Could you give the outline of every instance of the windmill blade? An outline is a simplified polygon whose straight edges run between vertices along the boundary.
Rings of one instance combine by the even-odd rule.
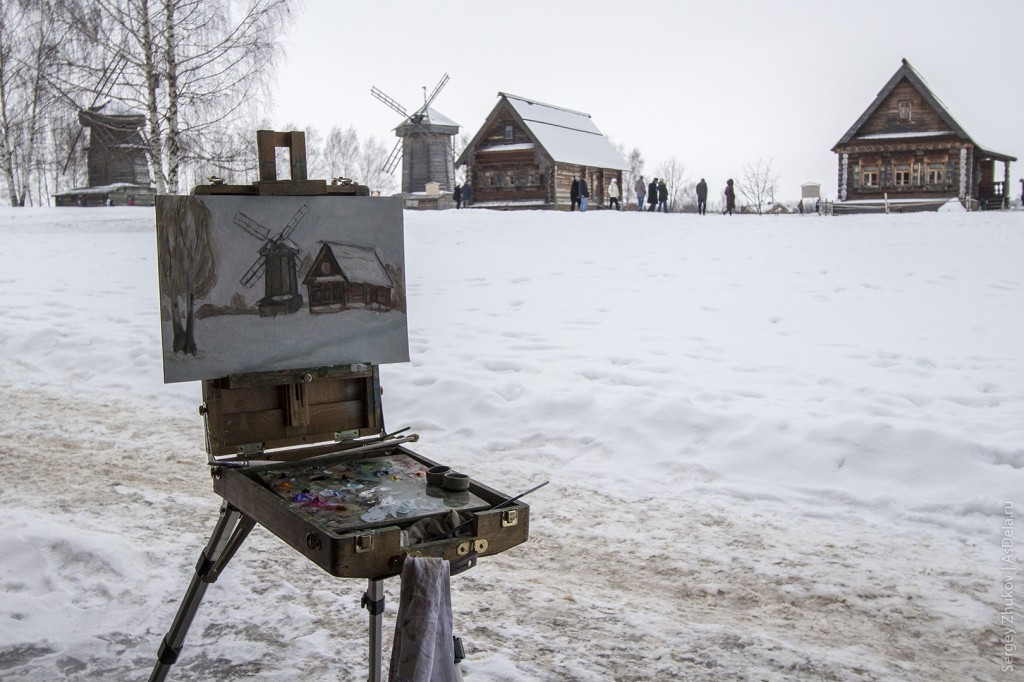
[[[371,89],[371,94],[386,105],[398,113],[404,118],[408,117],[408,114],[404,107],[396,101],[374,86]]]
[[[265,259],[261,256],[252,264],[239,280],[240,283],[248,288],[252,287],[257,279],[262,275],[265,268]]]
[[[398,164],[401,159],[402,141],[400,138],[387,158],[383,165],[383,171],[390,174],[393,173]]]
[[[293,232],[308,210],[308,206],[304,203],[298,210],[286,226],[278,236],[277,240],[287,239]]]
[[[234,217],[233,222],[251,235],[257,238],[265,241],[270,238],[270,231],[243,213],[238,211]]]
[[[447,83],[449,79],[449,75],[445,73],[426,100],[422,108],[425,111],[436,98]]]

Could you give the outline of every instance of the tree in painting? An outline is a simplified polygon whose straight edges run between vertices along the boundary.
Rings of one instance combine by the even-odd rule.
[[[161,292],[169,301],[173,352],[196,356],[197,350],[194,331],[194,301],[209,294],[216,282],[216,255],[212,243],[210,210],[194,196],[161,196],[157,202],[157,230],[161,250],[159,267]]]

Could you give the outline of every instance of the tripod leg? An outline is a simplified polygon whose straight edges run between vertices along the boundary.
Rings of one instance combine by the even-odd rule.
[[[227,563],[231,559],[255,524],[254,520],[224,501],[221,507],[219,518],[208,543],[201,554],[192,579],[170,628],[159,649],[158,658],[150,677],[150,682],[162,682],[177,659],[189,628],[209,584],[215,581]]]
[[[368,682],[382,682],[382,653],[383,615],[385,599],[384,592],[384,580],[369,579],[367,590],[362,599],[362,606],[369,611],[369,667]]]

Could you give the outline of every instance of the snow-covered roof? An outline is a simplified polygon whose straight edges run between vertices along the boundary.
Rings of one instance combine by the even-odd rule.
[[[369,284],[377,286],[392,287],[394,284],[373,248],[369,247],[327,241],[325,242],[330,248],[338,264],[346,278],[351,282]]]
[[[423,113],[423,118],[416,122],[420,125],[427,126],[443,126],[459,128],[460,125],[431,107],[427,107]],[[411,123],[412,116],[405,119],[394,128],[395,130]]]
[[[568,163],[600,168],[629,170],[629,167],[592,121],[590,115],[505,93],[498,94],[508,102],[537,142],[555,162]]]

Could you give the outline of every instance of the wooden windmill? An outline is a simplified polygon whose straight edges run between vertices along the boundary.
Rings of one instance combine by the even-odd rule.
[[[308,206],[303,204],[283,229],[275,236],[265,227],[242,212],[236,212],[233,222],[254,237],[263,241],[258,258],[241,277],[240,283],[250,289],[262,275],[265,285],[264,297],[256,303],[261,317],[294,313],[302,307],[303,299],[298,287],[297,266],[299,249],[289,238],[308,210]]]
[[[395,134],[399,139],[385,163],[384,170],[391,174],[401,159],[402,165],[402,193],[423,192],[427,182],[438,182],[442,191],[453,191],[455,182],[453,137],[458,134],[460,126],[433,109],[431,105],[449,80],[448,74],[444,74],[429,96],[425,96],[424,104],[410,115],[402,105],[375,87],[371,87],[371,94],[403,117],[403,122],[395,128]]]

